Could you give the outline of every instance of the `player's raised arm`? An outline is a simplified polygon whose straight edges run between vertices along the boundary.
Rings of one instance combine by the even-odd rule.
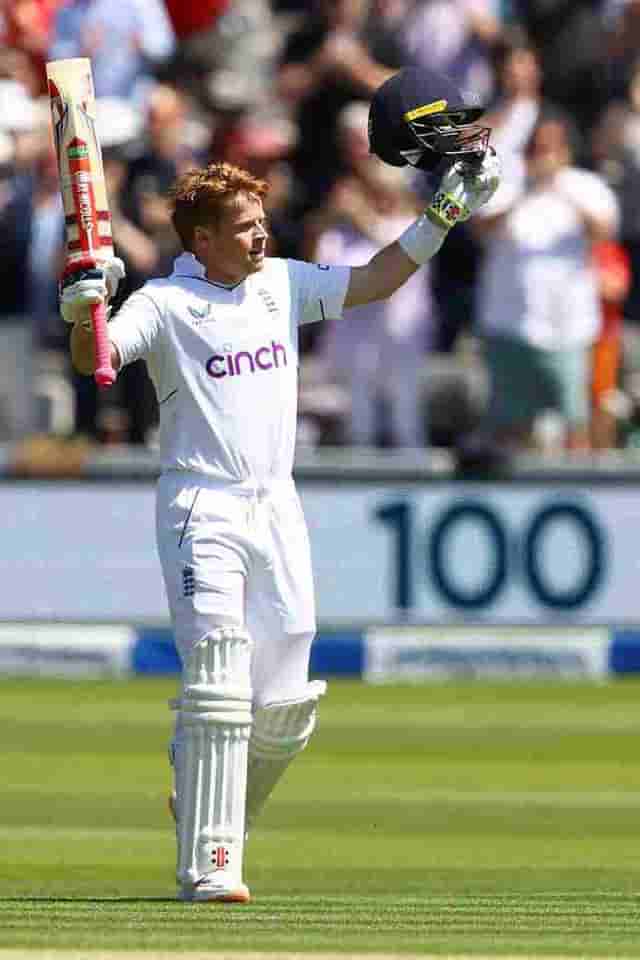
[[[494,150],[488,144],[490,129],[474,122],[482,115],[483,107],[470,103],[449,77],[421,68],[407,68],[394,75],[377,90],[372,100],[369,117],[370,150],[384,162],[394,166],[409,165],[431,173],[441,164],[449,163],[427,209],[396,241],[380,251],[364,266],[352,268],[345,306],[352,307],[388,297],[439,250],[449,231],[456,223],[466,220],[493,196],[500,179],[500,165]]]
[[[353,267],[344,307],[352,307],[389,297],[421,266],[437,253],[451,228],[458,222],[466,220],[494,194],[499,182],[499,165],[497,157],[491,148],[477,167],[466,169],[464,162],[457,162],[446,172],[429,206],[403,233],[396,241],[380,250],[365,266]]]

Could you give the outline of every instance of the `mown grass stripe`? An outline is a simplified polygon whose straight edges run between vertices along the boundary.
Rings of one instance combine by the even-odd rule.
[[[225,952],[209,952],[191,951],[186,953],[157,951],[152,953],[145,951],[63,951],[47,950],[37,951],[26,950],[0,950],[0,960],[123,960],[309,960],[309,953],[261,953],[241,951]],[[564,960],[564,956],[520,954],[516,956],[499,954],[453,954],[359,953],[350,955],[350,960],[499,960],[560,960]],[[345,960],[344,954],[317,952],[312,955],[314,960]],[[605,956],[592,958],[592,960],[609,960]],[[618,960],[632,960],[621,956]]]
[[[174,839],[165,801],[170,775],[164,759],[170,724],[165,702],[174,691],[174,682],[101,683],[6,680],[0,699],[0,720],[7,744],[0,826],[3,866],[0,876],[0,946],[36,949],[38,957],[119,960],[157,957],[270,958],[431,957],[640,958],[640,869],[636,812],[640,790],[636,732],[640,730],[640,684],[581,685],[442,685],[420,688],[372,688],[334,682],[324,702],[318,734],[279,787],[247,849],[247,875],[255,900],[245,909],[176,903],[173,875]],[[19,960],[33,960],[35,953],[21,952]]]

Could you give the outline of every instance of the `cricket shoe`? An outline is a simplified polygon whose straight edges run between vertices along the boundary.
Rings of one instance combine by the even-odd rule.
[[[218,883],[213,882],[205,877],[193,885],[183,885],[178,892],[178,899],[187,902],[207,902],[230,903],[240,903],[245,904],[250,902],[250,892],[248,887],[242,882],[232,888],[227,888]]]
[[[242,882],[232,889],[225,888],[219,884],[215,884],[204,878],[194,885],[183,885],[178,892],[178,899],[187,902],[250,903],[250,892],[248,887]],[[177,824],[176,794],[173,790],[168,797],[168,806],[173,819]]]

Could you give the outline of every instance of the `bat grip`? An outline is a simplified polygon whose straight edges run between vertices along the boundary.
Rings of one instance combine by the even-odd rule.
[[[91,305],[91,317],[94,335],[96,366],[94,377],[99,387],[103,388],[111,386],[116,378],[116,373],[111,364],[111,346],[107,331],[106,306],[104,302]]]

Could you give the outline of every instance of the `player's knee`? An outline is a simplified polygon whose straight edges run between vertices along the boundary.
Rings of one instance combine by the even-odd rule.
[[[252,668],[254,707],[259,708],[269,704],[282,704],[303,699],[307,688],[312,644],[315,634],[310,632],[283,633],[279,636],[269,635],[261,645],[259,638],[256,647],[256,655],[253,659]]]
[[[316,727],[318,699],[326,692],[326,683],[322,681],[315,681],[308,684],[298,697],[262,705],[255,710],[249,747],[249,752],[253,757],[268,758],[291,758],[304,749],[309,741]]]
[[[181,696],[169,701],[170,707],[177,712],[176,729],[170,749],[170,759],[174,767],[179,761],[179,754],[187,732],[196,725],[219,723],[245,725],[251,722],[251,702],[252,694],[250,680],[251,640],[249,634],[241,627],[224,626],[213,629],[190,648],[183,661],[183,680]]]

